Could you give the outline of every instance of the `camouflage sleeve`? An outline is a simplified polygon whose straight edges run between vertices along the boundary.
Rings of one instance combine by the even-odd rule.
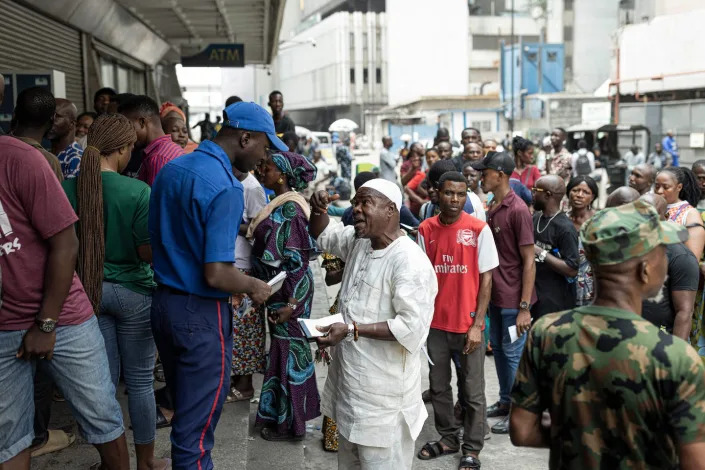
[[[662,388],[666,397],[668,408],[667,412],[676,442],[681,445],[705,441],[705,366],[695,350],[689,345],[678,338],[674,338],[675,342],[674,346],[682,344],[681,348],[676,348],[679,352],[668,377]]]
[[[512,401],[514,405],[520,407],[539,415],[544,409],[541,404],[538,375],[540,361],[541,347],[540,337],[538,337],[540,324],[538,323],[530,330],[516,375],[512,391]]]

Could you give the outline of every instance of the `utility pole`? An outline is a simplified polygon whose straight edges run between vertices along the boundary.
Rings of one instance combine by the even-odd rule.
[[[514,56],[515,52],[515,36],[514,38],[515,31],[514,26],[515,4],[515,0],[511,0],[511,37],[510,41],[511,45],[510,58],[511,64],[510,68],[511,76],[511,99],[510,122],[510,136],[514,136],[515,101],[515,69],[516,65]]]

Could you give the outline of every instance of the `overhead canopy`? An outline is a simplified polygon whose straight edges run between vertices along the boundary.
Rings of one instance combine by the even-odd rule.
[[[246,64],[269,64],[276,53],[285,0],[116,0],[180,52],[185,51],[187,55],[203,48],[209,44],[222,43],[244,43]]]
[[[615,132],[613,131],[622,132],[634,132],[645,131],[650,132],[649,128],[643,125],[613,124],[596,125],[586,124],[577,124],[566,129],[567,133],[576,132]]]

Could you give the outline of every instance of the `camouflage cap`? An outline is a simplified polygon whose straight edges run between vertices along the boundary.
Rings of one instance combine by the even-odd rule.
[[[686,228],[671,222],[663,222],[652,206],[642,201],[638,200],[632,203],[612,208],[605,209],[597,213],[582,226],[580,234],[586,257],[592,263],[598,265],[612,265],[621,263],[633,258],[645,255],[661,244],[673,244],[686,241],[688,237],[688,232]]]

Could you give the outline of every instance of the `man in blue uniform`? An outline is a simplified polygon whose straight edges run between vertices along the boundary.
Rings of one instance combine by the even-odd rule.
[[[213,468],[210,452],[214,444],[214,432],[227,394],[231,364],[232,326],[232,312],[228,296],[235,293],[247,293],[256,305],[264,302],[272,290],[266,283],[245,275],[235,267],[235,244],[244,206],[243,187],[232,172],[232,166],[244,173],[251,171],[266,157],[272,146],[281,151],[289,150],[276,136],[272,118],[264,109],[254,103],[236,102],[225,109],[223,127],[212,141],[206,140],[192,153],[170,161],[159,173],[152,188],[149,223],[155,275],[158,286],[152,302],[152,328],[174,404],[175,411],[171,432],[173,468],[207,470]]]

